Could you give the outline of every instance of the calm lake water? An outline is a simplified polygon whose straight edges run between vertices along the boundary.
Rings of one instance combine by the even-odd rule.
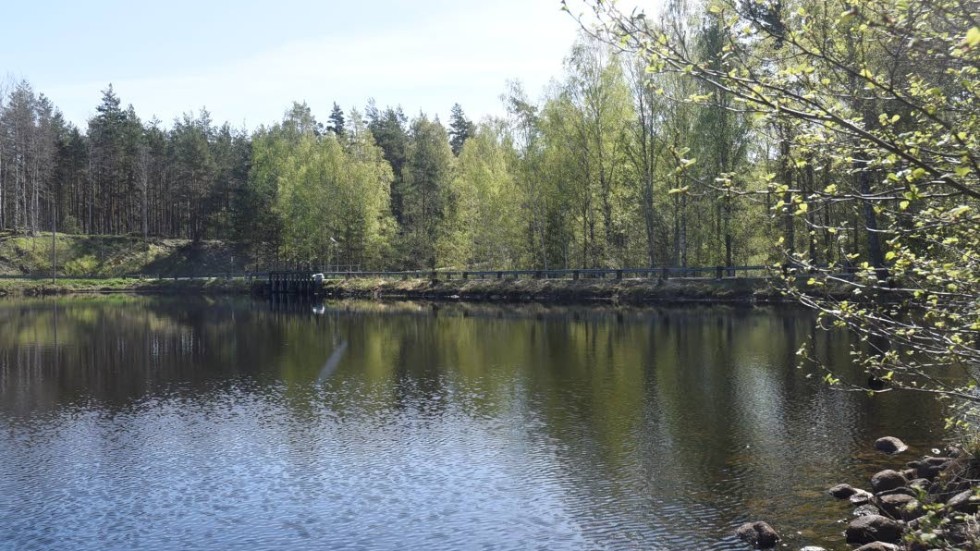
[[[113,296],[0,303],[0,549],[604,549],[701,550],[746,549],[731,534],[744,520],[769,520],[796,549],[806,543],[842,548],[841,523],[850,510],[823,493],[836,482],[860,483],[878,467],[902,462],[872,453],[872,440],[886,434],[900,436],[921,453],[942,442],[942,409],[928,398],[890,394],[874,397],[831,390],[796,366],[795,352],[812,330],[812,316],[799,310],[715,307],[628,309],[573,307],[344,303],[275,305],[239,299],[185,300]],[[846,337],[818,334],[812,351],[846,372]]]

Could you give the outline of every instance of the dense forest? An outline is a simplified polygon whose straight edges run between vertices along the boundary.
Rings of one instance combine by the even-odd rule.
[[[66,122],[54,104],[25,81],[5,83],[0,100],[0,230],[30,233],[49,231],[231,240],[247,244],[255,261],[357,267],[362,269],[635,267],[740,265],[774,260],[777,240],[789,252],[805,252],[810,263],[827,266],[869,259],[878,266],[884,256],[875,211],[859,201],[829,201],[809,211],[802,198],[825,189],[849,188],[863,194],[874,184],[851,170],[863,161],[820,160],[802,146],[798,129],[741,105],[738,94],[691,76],[689,70],[651,70],[649,52],[584,32],[568,53],[563,70],[537,100],[514,81],[501,94],[508,116],[471,122],[457,103],[447,125],[422,113],[409,118],[400,107],[380,107],[370,100],[364,109],[345,112],[336,104],[320,118],[307,103],[294,103],[279,122],[250,132],[212,121],[206,109],[171,121],[144,120],[108,86],[85,129]],[[669,1],[661,18],[672,42],[695,67],[719,68],[732,53],[727,23],[712,7]],[[884,54],[867,58],[887,70],[898,61]],[[784,67],[766,67],[767,71],[801,71],[786,57]]]
[[[772,129],[752,126],[746,117],[725,110],[725,97],[699,111],[666,97],[696,92],[698,86],[683,78],[647,74],[642,59],[584,35],[569,51],[564,70],[536,101],[515,81],[501,95],[509,116],[472,123],[456,104],[447,125],[422,113],[409,118],[400,107],[380,107],[370,100],[364,109],[345,112],[337,105],[320,117],[305,103],[295,103],[280,122],[250,132],[214,122],[206,110],[170,121],[145,120],[108,85],[86,129],[67,123],[50,100],[25,81],[7,83],[0,106],[0,229],[31,233],[49,231],[233,240],[249,244],[256,259],[371,268],[532,268],[717,265],[756,262],[766,258],[767,208],[763,200],[745,198],[716,183],[723,180],[740,189],[752,189],[775,161],[771,154]],[[690,24],[690,42],[706,59],[720,54],[710,27]],[[697,15],[676,12],[677,24],[688,25]]]

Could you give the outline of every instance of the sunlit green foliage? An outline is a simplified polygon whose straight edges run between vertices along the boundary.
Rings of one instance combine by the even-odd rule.
[[[253,142],[253,168],[251,186],[256,195],[270,197],[275,226],[282,228],[281,254],[288,259],[311,265],[334,265],[341,261],[366,268],[379,267],[387,250],[392,230],[388,203],[392,176],[390,169],[363,123],[357,122],[342,136],[332,133],[317,136],[312,118],[291,116],[281,124],[258,133]]]
[[[974,401],[974,392],[944,383],[944,369],[962,368],[971,373],[980,365],[980,218],[976,212],[980,204],[980,111],[977,107],[980,32],[976,25],[977,3],[947,0],[842,2],[710,0],[704,8],[704,17],[715,22],[713,42],[721,47],[722,56],[701,59],[667,27],[653,24],[647,17],[619,12],[613,3],[596,2],[593,7],[612,37],[645,56],[652,73],[685,75],[702,84],[707,94],[687,99],[698,106],[718,105],[719,96],[729,97],[728,112],[750,114],[760,130],[770,134],[773,146],[762,152],[773,168],[766,177],[773,216],[789,294],[821,311],[826,322],[850,327],[867,337],[872,352],[854,350],[873,378],[895,387],[924,389]],[[838,293],[825,292],[831,283]]]
[[[525,199],[515,178],[518,159],[506,127],[502,121],[491,121],[480,125],[463,147],[458,159],[452,185],[452,192],[457,204],[455,215],[445,236],[443,246],[459,265],[485,269],[512,269],[524,266],[527,230],[526,221],[521,219],[521,209]]]
[[[445,128],[437,121],[431,121],[421,114],[412,123],[409,133],[410,141],[405,165],[402,172],[401,198],[403,206],[403,220],[400,245],[403,256],[402,264],[409,268],[436,268],[458,259],[456,254],[449,248],[445,238],[447,232],[451,231],[449,225],[457,216],[457,199],[450,190],[454,160]]]
[[[636,225],[635,210],[627,192],[632,175],[626,173],[625,152],[628,128],[634,121],[633,107],[620,60],[609,48],[594,42],[581,41],[575,45],[566,61],[566,76],[544,107],[543,135],[550,150],[547,157],[551,165],[547,175],[558,180],[554,182],[555,192],[559,194],[563,234],[572,236],[573,241],[563,253],[564,265],[589,267],[630,265],[635,263],[631,249],[633,238],[642,236]]]

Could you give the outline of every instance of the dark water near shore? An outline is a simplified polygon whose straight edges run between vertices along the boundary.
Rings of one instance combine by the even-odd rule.
[[[922,452],[942,441],[943,410],[928,397],[842,393],[795,368],[797,348],[812,331],[812,316],[796,309],[704,307],[617,310],[612,308],[348,303],[327,304],[319,314],[310,305],[271,305],[260,302],[104,297],[0,303],[0,549],[680,549],[701,550],[744,549],[731,530],[745,520],[768,519],[795,548],[808,543],[843,549],[839,523],[850,511],[822,493],[835,482],[859,483],[879,466],[899,463],[869,452],[874,438],[892,433]],[[817,334],[813,352],[846,373],[848,337]]]

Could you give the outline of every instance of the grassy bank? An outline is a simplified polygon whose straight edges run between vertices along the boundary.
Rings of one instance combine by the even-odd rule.
[[[526,279],[433,281],[422,279],[397,280],[370,278],[354,279],[324,281],[324,295],[337,298],[455,300],[486,302],[520,302],[640,304],[682,302],[747,303],[781,302],[783,298],[768,287],[766,281],[760,279],[714,280],[677,280],[662,282],[655,280],[540,280]],[[257,294],[262,292],[262,282],[250,282],[239,279],[229,280],[222,278],[196,279],[119,278],[70,278],[44,279],[15,277],[0,279],[0,296],[34,296],[95,293],[224,294]]]
[[[218,241],[193,241],[181,239],[150,238],[144,241],[140,236],[98,236],[63,234],[44,234],[30,235],[0,232],[0,276],[34,275],[49,276],[54,265],[60,277],[92,277],[107,278],[141,274],[152,276],[188,276],[196,274],[219,274],[231,271],[241,271],[247,256],[239,245]]]
[[[32,296],[83,293],[104,293],[117,292],[150,293],[239,294],[252,293],[252,284],[241,280],[211,279],[172,279],[176,276],[184,277],[240,271],[247,257],[238,245],[219,241],[194,241],[179,239],[150,238],[145,240],[138,236],[98,236],[63,234],[38,234],[33,236],[0,231],[0,277],[0,296]],[[56,268],[57,278],[51,279],[52,268]]]
[[[243,270],[248,256],[240,246],[226,242],[152,238],[145,240],[138,236],[96,236],[61,234],[26,235],[0,231],[0,275],[15,279],[0,279],[0,296],[29,296],[76,293],[132,292],[161,293],[248,293],[254,291],[252,285],[242,281],[171,279],[176,276],[211,275]],[[617,304],[635,304],[677,302],[720,302],[743,303],[779,301],[783,298],[769,288],[765,280],[744,278],[728,280],[583,279],[579,280],[536,279],[503,279],[432,281],[425,279],[399,280],[371,278],[327,281],[324,288],[328,296],[338,297],[525,302],[601,302]],[[45,279],[57,268],[57,280]]]
[[[434,281],[422,279],[397,280],[383,279],[363,279],[329,280],[324,283],[325,294],[334,297],[487,301],[518,302],[532,301],[543,302],[601,302],[621,304],[634,304],[684,302],[714,302],[747,303],[780,302],[783,298],[768,286],[766,280],[753,278],[721,280],[674,280],[660,281],[653,279],[593,280],[503,279]]]

